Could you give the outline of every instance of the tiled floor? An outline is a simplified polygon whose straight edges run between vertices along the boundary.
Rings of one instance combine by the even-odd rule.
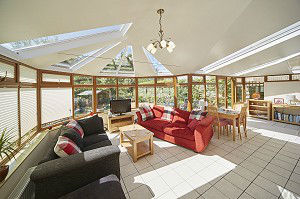
[[[248,121],[248,138],[243,137],[242,141],[240,140],[233,142],[231,138],[223,134],[219,140],[214,136],[206,150],[200,154],[176,145],[154,138],[155,151],[154,155],[145,157],[140,159],[134,164],[125,149],[120,147],[122,152],[120,157],[121,171],[121,181],[126,197],[132,199],[139,198],[143,199],[152,198],[198,198],[202,199],[219,198],[239,198],[243,199],[250,198],[280,198],[284,199],[291,198],[300,198],[300,126],[289,125],[281,123],[249,118]],[[118,134],[109,134],[114,144],[118,144]]]

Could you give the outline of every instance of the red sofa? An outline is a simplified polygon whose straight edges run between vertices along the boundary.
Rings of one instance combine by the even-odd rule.
[[[189,122],[189,118],[190,112],[186,111],[176,108],[172,117],[172,121],[161,120],[162,114],[163,116],[164,107],[158,106],[154,106],[152,110],[154,114],[154,118],[149,120],[143,121],[140,112],[136,112],[138,121],[136,122],[142,126],[154,133],[154,136],[158,138],[193,150],[196,152],[201,152],[206,148],[210,141],[213,135],[213,129],[212,127],[213,117],[207,116],[199,122],[193,133],[187,126]]]

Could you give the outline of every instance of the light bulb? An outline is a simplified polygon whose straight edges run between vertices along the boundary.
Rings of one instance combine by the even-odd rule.
[[[152,43],[148,45],[146,49],[150,52],[154,47],[153,43]]]
[[[155,54],[155,53],[157,50],[154,46],[150,52],[153,54]]]
[[[174,42],[170,41],[168,42],[168,46],[174,49],[176,46]]]
[[[167,46],[167,49],[169,53],[173,52],[173,48],[169,46],[168,48]]]
[[[163,39],[160,43],[162,48],[165,48],[167,46],[167,42],[164,40]]]

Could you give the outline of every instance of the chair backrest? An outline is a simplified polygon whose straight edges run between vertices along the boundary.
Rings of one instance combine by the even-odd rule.
[[[217,121],[219,122],[218,108],[215,106],[209,106],[207,107],[208,115],[215,117],[216,117]]]
[[[240,119],[244,119],[247,115],[247,108],[248,107],[245,106],[241,107],[240,118]]]
[[[247,106],[245,103],[236,103],[233,105],[233,109],[237,111],[241,111],[242,107]]]

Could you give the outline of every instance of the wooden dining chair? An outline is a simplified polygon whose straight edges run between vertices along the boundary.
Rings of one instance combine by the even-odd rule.
[[[247,136],[247,108],[246,106],[242,106],[241,109],[239,117],[236,122],[236,124],[238,128],[238,132],[240,139],[242,139],[241,134],[240,126],[243,125],[243,127],[244,133],[246,138]],[[228,121],[228,124],[232,126],[233,126],[233,121]]]
[[[214,121],[213,126],[214,124],[214,128],[217,127],[218,131],[218,138],[219,140],[221,129],[223,133],[225,127],[227,134],[228,136],[228,124],[227,120],[224,120],[220,119],[218,112],[218,108],[215,106],[208,106],[207,109],[209,115],[214,117],[215,118]]]

